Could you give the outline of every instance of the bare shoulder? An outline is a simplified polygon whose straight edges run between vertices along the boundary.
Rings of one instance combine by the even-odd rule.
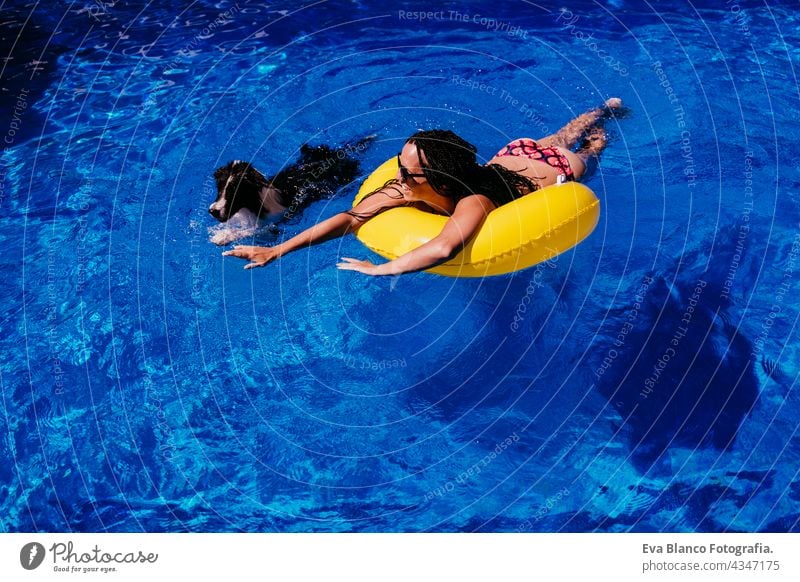
[[[481,194],[472,194],[459,200],[453,213],[444,226],[440,235],[441,239],[453,248],[460,248],[470,240],[480,228],[490,212],[494,209],[494,205],[489,198]]]
[[[465,213],[481,212],[487,214],[496,208],[495,204],[490,198],[485,195],[476,193],[462,198],[456,205],[454,214],[458,212]]]
[[[372,210],[380,208],[386,208],[401,205],[405,203],[405,199],[400,191],[399,186],[394,185],[390,185],[382,188],[376,192],[368,195],[361,200],[353,209],[359,211]]]

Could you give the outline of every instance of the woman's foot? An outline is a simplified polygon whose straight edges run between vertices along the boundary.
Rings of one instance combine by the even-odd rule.
[[[630,110],[624,106],[622,100],[616,97],[614,97],[606,100],[600,110],[602,119],[622,119],[626,117],[630,114]]]
[[[605,130],[601,125],[595,125],[590,128],[582,142],[577,154],[585,156],[598,156],[605,148],[607,144],[607,138]]]

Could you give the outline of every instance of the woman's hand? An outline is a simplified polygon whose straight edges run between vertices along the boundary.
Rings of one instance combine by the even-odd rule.
[[[341,259],[346,262],[337,263],[337,267],[342,270],[347,270],[356,271],[368,275],[376,276],[387,274],[381,269],[382,265],[375,265],[368,261],[345,257]]]
[[[245,266],[244,269],[249,269],[257,267],[261,267],[282,256],[275,247],[248,246],[246,245],[237,245],[232,249],[222,253],[223,256],[234,256],[252,261]]]

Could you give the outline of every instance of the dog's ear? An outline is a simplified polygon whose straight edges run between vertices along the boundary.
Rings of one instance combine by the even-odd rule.
[[[250,165],[242,160],[234,159],[236,160],[231,160],[225,164],[225,165],[218,168],[217,171],[226,170],[231,171],[236,165],[241,164]]]
[[[231,169],[231,173],[238,174],[242,174],[248,171],[252,166],[249,162],[241,160],[235,160],[231,162],[230,161],[229,165]]]
[[[216,169],[213,175],[216,184],[218,189],[222,187],[230,174],[230,170],[228,166],[224,166]]]

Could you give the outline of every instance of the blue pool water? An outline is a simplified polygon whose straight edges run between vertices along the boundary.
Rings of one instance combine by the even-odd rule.
[[[2,94],[2,314],[0,528],[5,531],[800,531],[798,368],[799,171],[796,160],[800,16],[790,2],[667,3],[611,2],[527,3],[395,3],[389,8],[366,2],[265,3],[243,1],[134,5],[116,2],[4,6]],[[362,158],[363,175],[395,152],[417,128],[450,128],[477,145],[484,161],[511,138],[545,135],[609,96],[622,96],[631,114],[608,124],[610,143],[588,184],[603,202],[600,223],[585,243],[547,263],[509,276],[472,280],[418,274],[376,279],[334,268],[339,256],[378,259],[352,237],[295,253],[263,269],[247,270],[209,241],[213,169],[234,158],[249,159],[269,174],[292,162],[303,142],[339,144],[374,133],[379,137]],[[268,246],[348,207],[357,183],[255,241]],[[422,21],[417,11],[439,11]]]

